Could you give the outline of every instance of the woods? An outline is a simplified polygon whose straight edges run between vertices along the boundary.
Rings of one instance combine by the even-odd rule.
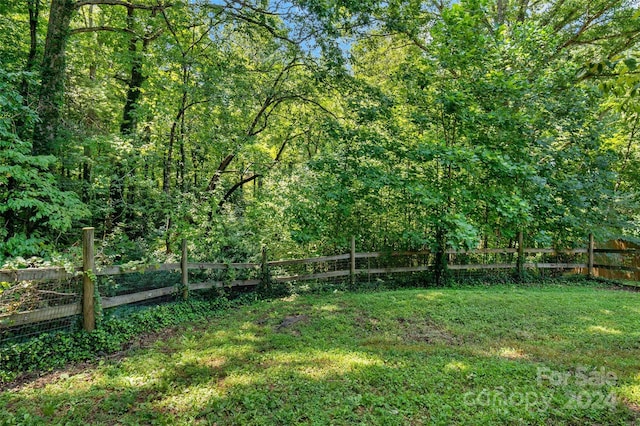
[[[597,240],[638,237],[638,47],[640,14],[634,1],[545,1],[467,0],[462,2],[234,1],[179,2],[100,0],[7,0],[0,7],[0,262],[29,257],[80,257],[77,228],[92,225],[102,243],[97,254],[101,263],[121,263],[153,255],[175,260],[183,237],[198,241],[193,260],[253,261],[266,242],[275,258],[343,253],[354,234],[362,251],[430,249],[443,266],[445,250],[516,246],[519,230],[532,247],[585,247],[585,236],[593,229]]]

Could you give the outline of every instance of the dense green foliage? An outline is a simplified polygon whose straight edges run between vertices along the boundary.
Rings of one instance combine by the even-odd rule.
[[[253,303],[207,320],[181,326],[156,341],[146,340],[124,358],[108,359],[80,371],[70,369],[0,394],[0,422],[7,424],[167,424],[270,425],[274,424],[399,425],[429,424],[448,425],[554,424],[627,425],[639,421],[637,407],[640,402],[638,307],[638,293],[569,286],[487,287],[405,290],[389,292],[312,295]]]
[[[242,298],[231,300],[219,296],[209,301],[192,300],[148,307],[125,315],[112,315],[101,322],[97,330],[91,333],[81,331],[44,334],[29,340],[0,347],[0,382],[7,382],[22,374],[33,372],[44,372],[59,368],[73,362],[92,360],[101,355],[110,354],[121,350],[123,346],[144,333],[157,332],[167,327],[179,325],[191,321],[202,321],[223,310],[244,303]]]
[[[138,260],[142,252],[157,259],[177,250],[180,239],[188,236],[196,247],[194,257],[245,260],[267,243],[274,257],[343,251],[353,234],[362,249],[429,248],[440,254],[447,248],[512,245],[518,230],[524,230],[528,244],[571,246],[582,242],[590,231],[601,239],[624,234],[638,236],[638,93],[637,41],[640,30],[640,15],[631,1],[509,2],[498,0],[465,0],[460,2],[294,1],[111,2],[99,0],[6,1],[0,7],[0,259],[34,255],[47,257],[77,243],[80,226],[92,225],[121,261]]]

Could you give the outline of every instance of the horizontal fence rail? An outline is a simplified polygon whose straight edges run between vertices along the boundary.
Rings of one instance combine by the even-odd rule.
[[[0,282],[12,284],[48,280],[67,280],[80,277],[90,283],[97,277],[115,277],[134,273],[147,274],[152,272],[181,273],[180,284],[133,292],[128,294],[104,295],[88,298],[82,297],[82,292],[58,291],[35,289],[32,294],[43,294],[54,293],[61,298],[58,306],[35,306],[28,309],[6,311],[0,292],[0,344],[2,340],[1,332],[6,329],[82,315],[84,323],[95,320],[95,307],[87,305],[87,298],[106,309],[168,297],[188,298],[189,292],[219,288],[256,286],[264,282],[281,283],[350,278],[353,283],[358,277],[397,274],[426,273],[434,271],[433,252],[426,250],[419,251],[375,252],[356,253],[353,239],[350,253],[301,259],[292,259],[267,261],[266,250],[262,255],[261,263],[233,263],[187,262],[186,242],[183,242],[182,262],[151,265],[92,267],[60,268],[40,268],[9,270],[0,270]],[[487,248],[468,250],[445,250],[445,255],[449,257],[446,268],[452,271],[512,270],[521,273],[526,269],[571,271],[593,275],[596,269],[625,271],[632,273],[640,272],[640,267],[625,265],[614,265],[594,261],[594,253],[601,255],[640,255],[640,250],[595,248],[591,237],[589,247],[572,249],[536,248]],[[246,271],[244,278],[214,279],[189,283],[189,273],[218,271],[223,274],[233,271]],[[549,262],[546,257],[575,256],[586,255],[586,262],[577,262],[565,257],[561,261]],[[490,256],[494,263],[477,263],[478,256]],[[507,263],[494,261],[506,257]],[[89,262],[84,265],[93,265],[93,259]],[[91,246],[89,253],[94,253]]]
[[[45,280],[60,280],[70,278],[82,273],[82,268],[80,267],[76,268],[71,272],[64,268],[60,267],[54,268],[34,268],[9,270],[5,269],[0,271],[0,282],[7,282],[11,283],[24,281]]]

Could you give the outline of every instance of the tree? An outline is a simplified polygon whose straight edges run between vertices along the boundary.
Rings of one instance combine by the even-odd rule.
[[[2,160],[0,167],[0,251],[0,259],[23,255],[44,254],[49,249],[48,244],[56,234],[69,230],[75,222],[88,217],[88,212],[77,196],[71,192],[60,191],[57,187],[55,176],[48,170],[55,158],[51,156],[32,156],[30,143],[20,139],[17,133],[15,122],[18,116],[25,121],[33,120],[35,116],[32,110],[24,106],[22,97],[15,88],[26,76],[21,73],[8,73],[0,68],[0,104],[4,106],[0,118],[0,156]]]

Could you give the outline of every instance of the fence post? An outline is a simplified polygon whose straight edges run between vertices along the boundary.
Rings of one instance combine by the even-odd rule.
[[[94,284],[95,272],[94,243],[94,227],[83,228],[82,239],[83,273],[83,295],[82,302],[83,324],[83,329],[91,333],[95,328],[95,311],[94,302],[95,282]]]
[[[262,248],[261,259],[261,276],[262,286],[266,286],[270,285],[270,280],[267,260],[268,262],[267,250],[267,246],[263,244]]]
[[[523,281],[524,277],[524,241],[523,232],[519,230],[518,235],[518,239],[517,268],[518,278]]]
[[[589,234],[588,255],[588,276],[593,278],[594,274],[594,237],[592,233]]]
[[[187,247],[187,240],[183,238],[182,241],[181,269],[181,276],[182,298],[186,301],[189,297],[188,270]]]
[[[355,236],[351,236],[350,253],[350,277],[351,285],[355,285],[356,273],[355,247]]]

